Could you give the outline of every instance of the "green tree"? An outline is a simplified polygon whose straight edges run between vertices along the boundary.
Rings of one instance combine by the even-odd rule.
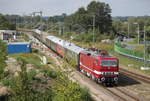
[[[57,21],[57,20],[53,18],[55,17],[49,17],[48,20],[49,23],[56,23]]]
[[[6,58],[7,54],[6,50],[7,51],[6,43],[2,42],[2,40],[0,40],[0,56],[1,54],[0,59],[0,80],[4,75],[3,76],[4,70],[5,65],[6,67],[6,62],[4,61],[8,58]]]
[[[3,30],[15,30],[16,29],[16,25],[11,23],[11,22],[8,21],[4,15],[0,14],[0,29]]]
[[[109,5],[102,2],[92,1],[87,7],[87,9],[88,13],[95,16],[96,22],[96,28],[98,28],[102,33],[109,32],[112,26],[111,10],[111,9]]]
[[[87,30],[89,30],[93,28],[92,26],[93,24],[93,19],[95,16],[95,27],[102,33],[107,33],[111,30],[112,26],[111,10],[109,5],[102,2],[93,1],[87,6],[86,10],[84,7],[79,8],[76,12],[69,16],[65,19],[65,24],[66,22],[68,26],[69,24],[70,29],[73,28],[73,25],[79,25],[83,28]]]

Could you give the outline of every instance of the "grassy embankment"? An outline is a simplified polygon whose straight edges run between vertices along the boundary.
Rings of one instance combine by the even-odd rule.
[[[144,44],[137,44],[139,43],[135,40],[127,43],[128,44],[135,45],[135,49],[134,47],[133,50],[141,53],[144,53]],[[149,53],[147,58],[150,59],[150,55]],[[150,47],[148,46],[150,45],[146,44],[147,47]]]
[[[9,76],[13,74],[10,72],[5,75],[5,78],[1,79],[1,83],[6,86],[12,89],[11,96],[9,96],[7,97],[7,101],[52,101],[93,101],[90,96],[87,89],[83,89],[77,84],[69,80],[67,73],[60,71],[52,58],[48,58],[48,65],[45,65],[41,64],[41,59],[40,61],[39,55],[42,56],[44,55],[40,53],[38,54],[32,53],[30,54],[17,54],[9,55],[9,57],[12,57],[18,60],[19,64],[20,63],[19,61],[20,59],[26,62],[24,63],[27,64],[32,64],[33,66],[32,65],[33,68],[29,71],[28,72],[28,67],[25,65],[21,66],[21,71],[18,71],[18,76]],[[52,69],[51,67],[55,68],[57,69]]]

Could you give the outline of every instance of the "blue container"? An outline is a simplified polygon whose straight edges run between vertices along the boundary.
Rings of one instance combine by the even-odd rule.
[[[31,43],[10,43],[6,46],[8,47],[7,50],[8,54],[22,53],[30,53],[31,51]]]

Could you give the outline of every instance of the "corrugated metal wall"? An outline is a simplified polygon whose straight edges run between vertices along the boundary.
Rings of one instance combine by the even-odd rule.
[[[11,43],[11,44],[6,45],[8,46],[7,50],[8,54],[22,53],[30,53],[31,51],[31,44],[29,43],[20,43],[18,44],[14,43],[16,44]]]

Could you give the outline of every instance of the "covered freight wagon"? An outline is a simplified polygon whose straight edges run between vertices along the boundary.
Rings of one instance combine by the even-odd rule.
[[[22,43],[19,42],[17,43],[8,43],[7,48],[8,55],[9,54],[22,53],[30,53],[31,51],[31,43],[25,42],[20,42]]]

